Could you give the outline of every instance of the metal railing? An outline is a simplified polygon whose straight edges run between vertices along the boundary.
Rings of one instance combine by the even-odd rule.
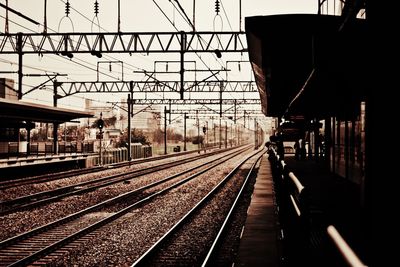
[[[310,205],[308,188],[302,184],[300,180],[290,169],[283,159],[280,158],[275,149],[271,146],[268,151],[274,185],[276,200],[278,207],[283,246],[283,258],[289,263],[288,266],[307,266],[310,262],[310,258],[314,255],[311,251],[313,246],[320,245],[321,249],[330,250],[325,252],[333,257],[335,261],[343,262],[334,249],[339,250],[347,264],[351,267],[366,267],[343,238],[332,225],[327,226],[319,217],[322,213]],[[334,248],[331,243],[318,244],[318,242],[325,242],[330,238],[336,246]],[[323,241],[315,241],[315,235],[323,235]],[[323,260],[330,261],[327,258]]]

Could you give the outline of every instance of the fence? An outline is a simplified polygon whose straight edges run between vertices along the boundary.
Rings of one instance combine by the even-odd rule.
[[[0,142],[0,157],[14,157],[37,156],[43,156],[50,155],[54,154],[54,144],[51,142],[32,142],[29,144],[25,141],[23,142]],[[58,154],[77,153],[94,153],[94,142],[58,142]]]

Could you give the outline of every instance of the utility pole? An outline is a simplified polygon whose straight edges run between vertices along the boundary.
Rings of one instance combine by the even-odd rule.
[[[212,117],[212,121],[213,129],[214,137],[213,144],[214,142],[213,146],[215,146],[216,142],[216,132],[215,125]]]
[[[233,145],[233,139],[234,141],[233,136],[233,125],[231,125],[231,143],[230,141],[231,145],[232,148]]]
[[[186,39],[187,37],[185,32],[183,31],[181,31],[181,40],[180,59],[181,61],[180,66],[180,99],[183,100],[184,98],[184,59],[184,54],[186,50]]]
[[[186,142],[186,124],[187,114],[185,111],[184,116],[184,151],[187,151]]]
[[[128,104],[127,102],[128,106],[128,161],[130,162],[132,159],[131,147],[132,137],[131,117],[132,112],[131,109],[132,108],[131,101],[132,101],[129,93],[128,96]]]
[[[208,137],[209,133],[208,128],[208,121],[206,121],[206,139],[207,137],[206,142],[206,148],[208,145]]]
[[[131,161],[132,159],[132,151],[131,147],[132,139],[132,121],[131,121],[133,117],[133,81],[130,81],[130,95],[128,95],[128,134],[129,132],[128,139],[128,160]]]
[[[58,128],[59,124],[55,122],[53,124],[53,152],[54,154],[58,154]],[[56,81],[58,80],[54,80],[53,85],[53,106],[56,107],[57,107],[58,103],[58,86],[62,84],[62,83]]]
[[[219,119],[219,149],[221,149],[222,141],[221,125],[221,116]]]
[[[18,59],[18,100],[22,99],[22,94],[23,96],[22,89],[23,71],[23,61],[22,42],[22,34],[20,31],[17,36],[17,41]]]
[[[196,110],[196,120],[197,128],[198,132],[197,130],[198,135],[197,133],[198,148],[198,153],[200,153],[200,148],[201,150],[200,145],[200,127],[199,123],[198,110]]]
[[[227,148],[227,121],[225,121],[225,148]]]
[[[166,107],[164,105],[164,154],[167,155],[167,115],[168,111]]]
[[[220,109],[219,126],[219,149],[221,149],[222,144],[222,140],[221,125],[222,109],[222,99],[223,87],[223,83],[221,80],[220,85],[220,92],[219,90],[220,96]]]
[[[101,167],[103,165],[102,154],[102,144],[103,132],[104,122],[102,118],[102,111],[100,114],[100,119],[98,121],[98,125],[97,125],[100,130],[100,147],[99,151],[100,155],[100,163],[99,163]]]

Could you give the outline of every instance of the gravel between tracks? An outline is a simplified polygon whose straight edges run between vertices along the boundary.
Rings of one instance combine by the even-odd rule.
[[[60,201],[36,208],[32,210],[13,213],[5,216],[2,216],[0,222],[0,227],[2,230],[0,233],[0,240],[4,240],[11,237],[22,233],[58,219],[105,200],[131,190],[181,171],[186,168],[192,167],[199,164],[200,160],[195,163],[190,163],[164,170],[155,174],[142,176],[131,180],[131,183],[120,183],[81,195],[71,196]],[[83,176],[93,176],[93,174],[89,174],[87,175],[82,175],[82,179],[94,179],[92,178],[83,178]],[[216,159],[221,157],[221,155],[217,155],[212,157],[212,158]],[[48,183],[40,185],[46,188]],[[101,175],[105,175],[103,174],[96,174],[96,176]],[[201,162],[206,161],[203,158]],[[109,170],[113,172],[117,170]]]
[[[94,173],[89,174],[85,174],[77,176],[54,180],[35,184],[25,185],[9,188],[4,190],[0,190],[0,201],[17,198],[17,197],[49,190],[53,190],[58,188],[92,180],[102,177],[139,169],[142,168],[154,166],[157,164],[170,162],[194,156],[184,155],[172,159],[170,158],[145,163],[141,163],[137,164],[133,163],[129,166],[118,168],[114,168],[106,169],[102,171]]]
[[[221,172],[225,175],[228,173],[234,164],[231,162],[218,170],[215,170],[202,176],[201,181],[197,180],[189,183],[179,188],[174,190],[157,200],[134,211],[125,216],[120,220],[105,227],[90,241],[90,246],[86,250],[70,254],[68,258],[63,259],[63,263],[59,262],[59,266],[129,266],[159,238],[182,216],[213,187],[219,182]],[[219,212],[228,204],[223,200],[228,199],[228,195],[233,195],[234,186],[230,185],[228,189],[224,189],[222,194],[211,204],[211,208],[206,211],[203,220],[201,232],[194,233],[203,241],[197,240],[191,243],[195,246],[207,242],[206,238],[208,230],[211,233],[216,231],[210,224],[218,220],[222,220],[224,215]],[[240,232],[237,232],[234,239],[236,243],[230,245],[237,248]],[[240,216],[245,218],[246,209],[241,208],[243,213]],[[243,220],[238,219],[238,223],[243,224]],[[181,237],[188,240],[193,237]],[[248,199],[252,194],[247,194]],[[239,225],[236,229],[242,229]],[[232,247],[229,251],[235,251]]]

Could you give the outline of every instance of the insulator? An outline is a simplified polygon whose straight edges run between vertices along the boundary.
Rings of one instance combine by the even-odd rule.
[[[219,0],[216,0],[215,5],[215,11],[217,14],[217,16],[220,11],[220,5]]]
[[[96,16],[97,16],[97,15],[99,12],[99,3],[96,1],[98,0],[96,0],[94,4],[94,12]]]
[[[70,13],[70,4],[68,0],[65,5],[65,13],[67,17],[68,17],[68,16]]]

